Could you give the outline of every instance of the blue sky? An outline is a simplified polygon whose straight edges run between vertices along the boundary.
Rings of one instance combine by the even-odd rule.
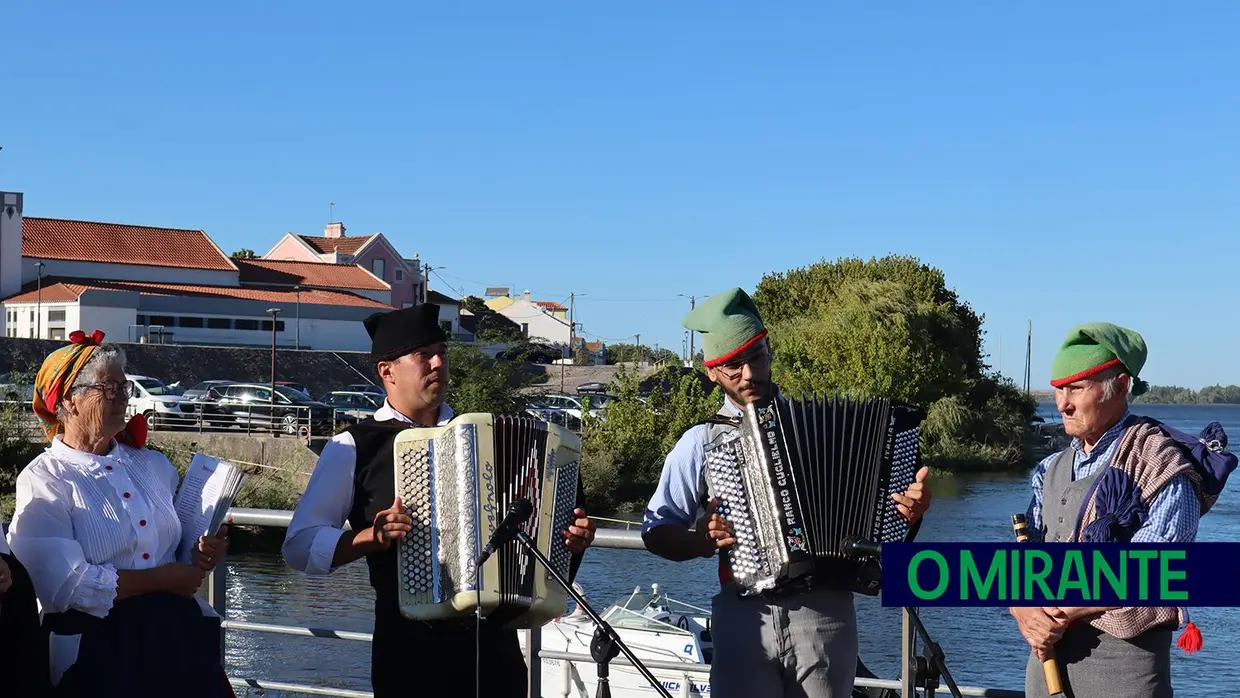
[[[328,221],[329,201],[353,234],[384,232],[402,251],[443,269],[431,286],[453,295],[506,284],[558,302],[577,292],[577,315],[587,336],[681,348],[687,299],[737,285],[752,289],[762,276],[827,258],[905,253],[945,270],[949,283],[984,316],[992,362],[1020,381],[1026,323],[1033,320],[1034,385],[1046,386],[1052,353],[1074,323],[1097,320],[1119,321],[1144,333],[1152,352],[1143,376],[1158,384],[1240,383],[1232,280],[1240,226],[1240,108],[1237,4],[1128,2],[991,4],[938,1],[895,5],[711,3],[415,3],[219,2],[192,8],[166,2],[9,4],[0,56],[5,107],[0,110],[0,188],[26,192],[26,214],[205,229],[226,251],[249,246],[264,253],[286,230],[317,234]]]

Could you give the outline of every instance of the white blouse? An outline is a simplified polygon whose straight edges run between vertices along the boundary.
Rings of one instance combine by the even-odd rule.
[[[175,561],[182,530],[173,505],[180,475],[166,457],[154,450],[136,449],[115,442],[111,451],[103,456],[78,451],[65,445],[58,435],[49,448],[20,472],[16,484],[16,507],[7,538],[16,556],[30,572],[43,613],[76,609],[103,618],[109,613],[116,595],[118,570],[150,569]]]

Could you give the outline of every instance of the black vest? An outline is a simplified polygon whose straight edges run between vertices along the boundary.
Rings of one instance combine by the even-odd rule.
[[[399,420],[377,421],[370,417],[346,430],[354,439],[356,447],[353,502],[348,517],[352,530],[357,531],[371,527],[378,513],[391,507],[395,499],[394,465],[393,446],[395,438],[401,431],[416,426]],[[387,550],[366,555],[370,582],[380,600],[394,602],[397,597],[397,550],[391,545]]]

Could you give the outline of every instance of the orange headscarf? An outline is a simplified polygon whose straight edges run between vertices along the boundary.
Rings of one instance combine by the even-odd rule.
[[[104,339],[104,333],[96,329],[89,336],[82,330],[73,331],[69,336],[70,344],[54,351],[45,359],[35,378],[33,405],[33,411],[40,420],[49,442],[64,429],[56,413],[60,401]],[[143,415],[136,415],[117,436],[117,440],[137,448],[145,448],[148,426]]]

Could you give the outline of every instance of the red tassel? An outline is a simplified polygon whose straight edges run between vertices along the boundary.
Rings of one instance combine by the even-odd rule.
[[[1190,654],[1200,650],[1203,646],[1203,638],[1201,633],[1195,624],[1190,621],[1178,639],[1177,646],[1186,652]]]

